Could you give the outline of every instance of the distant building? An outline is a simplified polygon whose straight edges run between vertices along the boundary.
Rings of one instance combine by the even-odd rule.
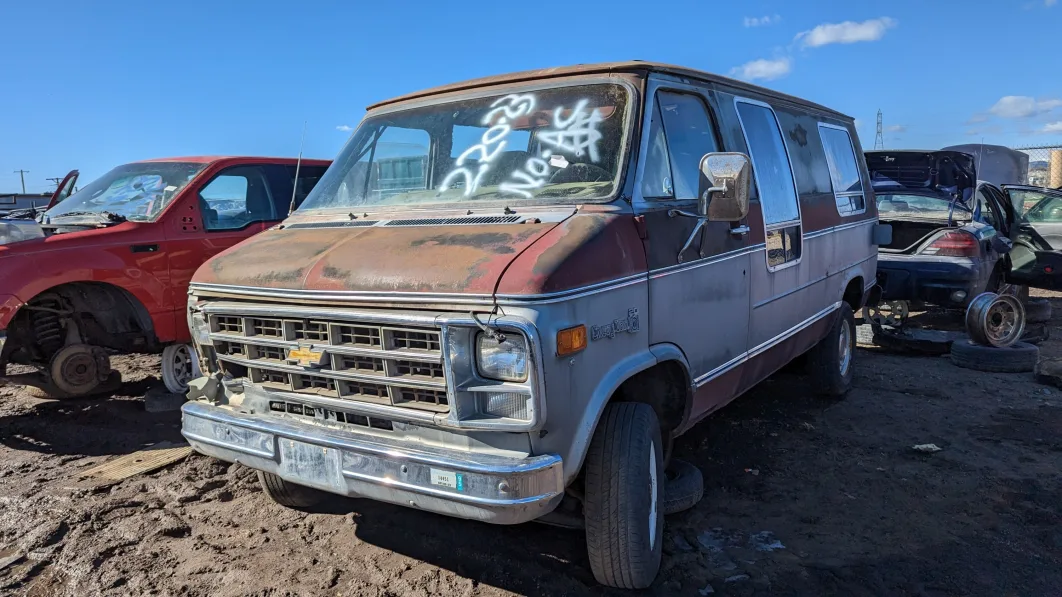
[[[0,215],[4,215],[13,210],[24,209],[28,209],[32,207],[46,207],[51,197],[51,193],[30,194],[14,193],[0,193]]]

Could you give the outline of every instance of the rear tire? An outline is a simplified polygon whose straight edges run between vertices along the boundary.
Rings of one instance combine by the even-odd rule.
[[[855,353],[855,343],[856,331],[853,311],[848,303],[842,303],[836,320],[826,337],[809,351],[808,371],[814,387],[822,395],[836,397],[844,396],[850,389],[853,376],[853,364]]]
[[[259,483],[264,493],[275,502],[286,507],[298,509],[309,508],[318,504],[325,498],[324,492],[287,481],[277,475],[261,471],[257,471]]]
[[[663,465],[662,442],[659,423],[653,409],[646,404],[619,402],[607,406],[591,441],[585,467],[585,493],[584,510],[588,551],[592,572],[599,583],[616,588],[639,589],[648,587],[656,577],[660,568],[662,548],[664,486],[666,482]]]
[[[954,365],[969,369],[988,372],[1005,372],[1012,373],[1033,371],[1039,359],[1039,349],[1034,345],[1023,342],[1017,342],[1007,347],[1002,348],[979,345],[968,339],[954,342],[951,348],[951,360]]]

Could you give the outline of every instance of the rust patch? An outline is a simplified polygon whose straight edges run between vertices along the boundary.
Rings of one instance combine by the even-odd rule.
[[[411,246],[418,247],[423,245],[454,246],[462,246],[488,249],[495,253],[503,254],[516,252],[509,242],[514,239],[512,235],[496,232],[490,233],[466,234],[444,234],[422,239],[418,239],[412,242]]]
[[[598,214],[574,216],[561,225],[562,230],[557,241],[546,248],[540,253],[532,268],[532,272],[537,275],[549,275],[558,270],[566,259],[572,255],[576,250],[602,232],[607,226],[609,217]]]

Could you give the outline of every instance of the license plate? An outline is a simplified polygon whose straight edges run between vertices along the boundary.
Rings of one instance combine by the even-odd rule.
[[[285,438],[279,440],[280,454],[280,476],[337,493],[344,493],[346,485],[341,472],[341,453],[336,449],[312,445]]]

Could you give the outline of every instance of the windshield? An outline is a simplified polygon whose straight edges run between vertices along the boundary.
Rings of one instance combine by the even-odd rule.
[[[932,196],[894,194],[876,194],[879,214],[900,217],[906,216],[921,217],[930,217],[944,219],[948,219],[953,202],[944,198]],[[964,215],[969,213],[967,209],[960,204],[955,203],[953,215]]]
[[[371,117],[364,120],[328,171],[298,211],[395,205],[411,206],[486,200],[572,199],[580,201],[610,197],[614,192],[621,172],[629,100],[626,88],[616,84],[595,84],[548,89],[442,103]]]
[[[142,162],[119,166],[81,189],[46,212],[46,217],[52,219],[70,216],[110,214],[133,221],[149,221],[155,218],[163,209],[207,164],[174,162]]]

